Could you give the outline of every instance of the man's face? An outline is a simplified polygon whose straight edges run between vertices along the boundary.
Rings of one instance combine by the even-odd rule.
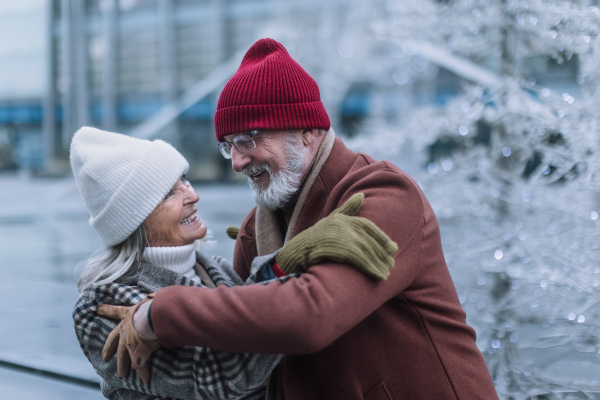
[[[231,152],[232,166],[235,171],[242,172],[248,176],[248,181],[253,193],[255,202],[262,208],[273,210],[283,208],[298,191],[303,176],[305,172],[307,154],[301,140],[301,131],[270,131],[253,137],[257,147],[244,154],[234,147]],[[225,136],[225,141],[231,141],[236,135]]]

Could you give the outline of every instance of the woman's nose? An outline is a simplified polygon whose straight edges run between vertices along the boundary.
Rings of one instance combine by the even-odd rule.
[[[191,185],[190,184],[187,188],[187,202],[190,203],[195,203],[199,201],[199,197]]]

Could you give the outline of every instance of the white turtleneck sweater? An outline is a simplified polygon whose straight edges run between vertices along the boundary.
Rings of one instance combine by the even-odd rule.
[[[185,246],[167,247],[146,247],[146,248],[143,254],[143,261],[156,266],[164,268],[183,275],[193,280],[197,283],[201,283],[201,279],[196,272],[194,268],[196,264],[196,256],[195,251],[198,243],[194,242]]]

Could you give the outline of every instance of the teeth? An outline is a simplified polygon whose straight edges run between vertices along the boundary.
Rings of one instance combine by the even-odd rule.
[[[198,216],[196,211],[195,213],[191,215],[191,216],[187,218],[182,221],[181,220],[181,224],[186,225],[191,223],[195,221],[197,218]]]

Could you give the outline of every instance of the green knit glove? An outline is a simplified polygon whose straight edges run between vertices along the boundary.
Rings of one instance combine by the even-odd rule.
[[[229,226],[231,227],[226,228],[226,234],[232,239],[236,240],[239,233],[240,229],[239,227]]]
[[[354,216],[362,205],[365,194],[357,193],[350,198],[346,203],[308,229],[302,232],[286,243],[276,257],[276,261],[282,270],[287,274],[306,270],[308,267],[328,261],[348,264],[368,275],[385,280],[394,266],[393,254],[398,250],[397,244],[393,241],[371,221],[365,218]]]

